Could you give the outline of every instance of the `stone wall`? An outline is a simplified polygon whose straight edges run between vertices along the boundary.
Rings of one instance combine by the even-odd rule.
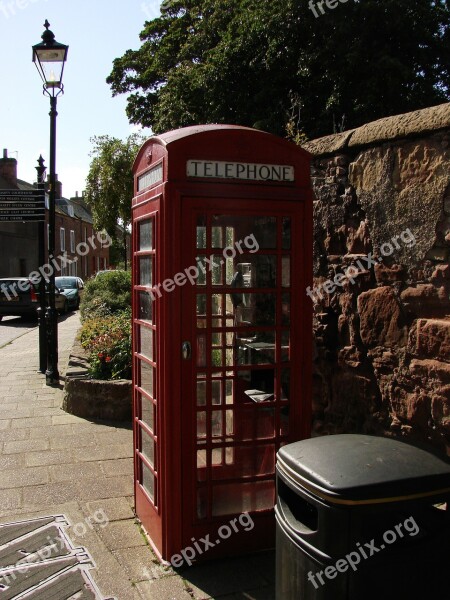
[[[72,348],[66,373],[62,409],[71,414],[88,419],[96,419],[107,421],[130,422],[132,417],[132,382],[128,380],[114,380],[108,381],[91,379],[88,374],[88,360],[87,355],[77,337]]]
[[[357,129],[307,143],[304,147],[313,154],[314,220],[314,287],[308,293],[314,303],[315,361],[313,415],[313,435],[346,432],[361,432],[399,436],[414,442],[423,442],[450,453],[450,103],[440,106],[380,120]]]

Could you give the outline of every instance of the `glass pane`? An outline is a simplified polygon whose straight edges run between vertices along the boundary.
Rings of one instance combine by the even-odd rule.
[[[276,317],[276,295],[273,293],[250,293],[242,295],[242,303],[234,307],[234,324],[237,326],[266,326],[275,325]],[[227,294],[227,309],[228,311],[231,303],[233,307],[232,296]],[[230,326],[229,321],[226,326]]]
[[[233,435],[234,431],[234,411],[232,410],[227,410],[226,412],[225,410],[226,426],[226,436]]]
[[[212,285],[223,285],[223,271],[222,267],[225,262],[224,258],[216,255],[211,257],[210,269],[212,274]]]
[[[150,435],[145,431],[141,428],[141,452],[147,459],[153,468],[154,466],[154,441]]]
[[[226,403],[229,404],[233,404],[233,381],[231,380],[226,380]]]
[[[270,402],[274,400],[274,379],[275,373],[274,369],[260,369],[256,370],[237,371],[239,391],[239,400],[246,402],[250,402],[251,401],[257,404],[264,402]]]
[[[289,435],[289,406],[282,406],[280,410],[280,434],[281,436],[285,436]]]
[[[236,359],[237,364],[246,365],[268,364],[266,363],[275,364],[275,332],[269,331],[260,331],[256,332],[249,330],[248,333],[236,333],[236,350],[237,354]]]
[[[206,248],[206,227],[202,225],[201,226],[197,226],[196,243],[196,247],[200,249]]]
[[[226,347],[224,356],[225,358],[225,366],[229,367],[233,365],[234,365],[234,350],[231,348],[227,348]]]
[[[152,286],[152,257],[139,257],[139,266],[140,272],[139,285],[146,286]]]
[[[291,247],[291,219],[289,218],[283,218],[282,225],[282,248],[285,249],[290,249]]]
[[[219,294],[213,294],[211,297],[212,315],[216,316],[217,315],[223,315],[224,313],[223,302],[223,295]],[[216,326],[221,326],[220,322],[216,324],[213,323],[213,327]]]
[[[205,406],[206,404],[206,381],[197,381],[197,406]]]
[[[285,293],[283,294],[282,295],[282,311],[281,324],[284,325],[289,325],[290,323],[290,294],[286,293]]]
[[[206,365],[206,335],[204,334],[201,334],[197,335],[197,366],[200,367],[205,367]]]
[[[231,284],[235,274],[236,270],[234,263],[234,259],[230,258],[225,258],[225,281],[227,286]]]
[[[235,267],[235,272],[233,278],[230,283],[231,286],[239,288],[246,287],[266,288],[268,287],[275,288],[277,280],[276,256],[266,255],[241,255]]]
[[[275,472],[275,446],[273,444],[261,446],[239,446],[234,448],[234,456],[233,477],[237,478],[258,475],[269,475]],[[214,469],[212,472],[212,478],[215,480],[225,479],[229,477],[229,471],[226,469]]]
[[[258,406],[256,410],[256,422],[255,439],[262,439],[273,438],[275,435],[275,408],[266,408]]]
[[[144,326],[140,326],[140,348],[139,350],[141,354],[145,356],[151,360],[153,360],[153,330],[149,328]]]
[[[213,382],[212,380],[212,404],[215,405],[221,405],[222,403],[222,386],[221,381],[214,380]]]
[[[213,225],[212,230],[212,247],[215,248],[222,248],[223,246],[223,231],[222,227],[214,227]]]
[[[205,481],[206,479],[206,468],[207,464],[206,461],[207,457],[207,453],[206,450],[198,450],[197,453],[197,480],[200,481]]]
[[[276,432],[275,425],[275,408],[273,404],[266,405],[264,401],[255,402],[249,399],[246,404],[239,402],[235,404],[234,418],[235,436],[237,441],[247,441],[253,443],[257,440],[265,440],[274,438]],[[273,393],[266,403],[273,403],[274,399]],[[260,397],[256,395],[253,397]]]
[[[223,334],[221,333],[213,332],[212,335],[212,345],[216,347],[219,346],[220,348],[223,344]]]
[[[290,287],[290,257],[288,256],[283,256],[282,259],[282,287]]]
[[[147,493],[153,502],[155,502],[155,493],[154,495],[155,487],[155,477],[151,470],[147,466],[142,460],[141,463],[142,474],[141,483],[144,489]]]
[[[139,361],[141,371],[140,375],[140,379],[141,385],[139,386],[151,396],[153,396],[153,367],[145,361]]]
[[[238,483],[218,485],[213,487],[213,493],[212,516],[219,516],[235,514],[240,514],[246,512],[268,510],[273,508],[275,501],[275,489],[274,480],[266,481],[247,483]]]
[[[198,316],[202,316],[206,315],[206,294],[197,294],[196,307],[196,313]]]
[[[154,424],[154,405],[149,399],[142,395],[140,395],[141,409],[141,420],[155,433]]]
[[[233,246],[235,242],[234,235],[234,228],[232,227],[227,227],[225,228],[226,242],[226,247],[231,247]]]
[[[197,412],[197,438],[205,438],[206,436],[206,412]]]
[[[227,247],[233,247],[242,253],[247,250],[252,251],[257,251],[258,247],[264,249],[272,249],[276,248],[277,236],[277,218],[270,216],[254,216],[232,215],[216,215],[212,217],[212,227],[226,227]]]
[[[217,448],[212,450],[211,455],[211,463],[214,467],[215,466],[223,465],[224,461],[224,449],[222,448]]]
[[[289,400],[290,398],[290,373],[291,373],[290,369],[283,369],[281,375],[281,400]]]
[[[225,314],[224,300],[224,296],[221,294],[213,294],[211,297],[212,302],[211,303],[211,312],[213,316],[221,315]],[[219,327],[222,325],[219,323],[215,324],[213,323],[213,327]]]
[[[153,249],[153,223],[150,219],[149,221],[141,221],[139,224],[139,251],[148,251]]]
[[[208,265],[207,265],[205,256],[196,257],[196,266],[198,275],[196,281],[196,285],[201,286],[206,285],[206,273],[208,269]],[[194,276],[195,278],[195,273]]]
[[[208,497],[207,488],[202,488],[197,491],[197,519],[205,519],[207,516]]]
[[[223,353],[221,349],[212,349],[211,354],[211,363],[213,367],[219,367],[223,366]]]
[[[212,411],[211,419],[212,429],[212,436],[215,437],[222,436],[223,434],[223,413],[220,411]]]
[[[225,453],[226,464],[229,465],[230,465],[234,464],[235,456],[234,448],[226,448]]]
[[[140,291],[138,301],[139,301],[138,312],[138,319],[147,321],[152,322],[153,316],[153,302],[151,296],[146,292]]]

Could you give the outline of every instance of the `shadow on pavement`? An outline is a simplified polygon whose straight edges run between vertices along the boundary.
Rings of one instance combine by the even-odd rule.
[[[16,329],[24,329],[32,327],[37,326],[37,319],[32,317],[21,317],[19,316],[15,317],[11,317],[5,316],[0,322],[0,326],[5,325],[9,327],[13,327]]]
[[[186,568],[176,570],[183,578],[194,594],[194,597],[200,597],[194,592],[198,589],[214,598],[229,597],[234,599],[259,600],[275,600],[275,550],[269,550],[254,554],[205,562]]]

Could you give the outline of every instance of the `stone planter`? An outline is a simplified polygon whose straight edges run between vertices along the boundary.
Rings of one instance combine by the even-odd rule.
[[[86,354],[78,339],[73,346],[66,375],[66,379],[62,409],[71,414],[88,419],[98,419],[112,421],[130,421],[132,413],[132,382],[128,380],[104,381],[88,378],[88,364]]]

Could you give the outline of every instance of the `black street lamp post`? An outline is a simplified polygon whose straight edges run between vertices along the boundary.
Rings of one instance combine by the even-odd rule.
[[[42,276],[39,283],[39,307],[37,308],[39,329],[39,369],[41,373],[45,373],[47,368],[47,336],[45,316],[46,310],[46,290],[45,281]],[[44,265],[45,261],[45,222],[38,222],[38,261],[40,266]],[[44,191],[45,187],[44,176],[46,169],[44,165],[44,160],[41,155],[37,161],[39,166],[35,167],[37,172],[37,179],[38,189]]]
[[[46,29],[42,35],[42,42],[33,46],[33,59],[43,82],[43,92],[50,97],[50,154],[49,177],[50,181],[49,198],[49,229],[48,252],[48,264],[53,267],[53,262],[55,251],[55,209],[56,191],[55,187],[56,179],[56,132],[57,98],[64,90],[62,82],[64,67],[67,58],[68,46],[56,42],[53,32],[49,30],[50,25],[46,19],[44,26]],[[49,304],[45,317],[48,335],[46,385],[54,385],[59,383],[58,360],[57,312],[55,306],[55,273],[52,267],[49,277]]]

